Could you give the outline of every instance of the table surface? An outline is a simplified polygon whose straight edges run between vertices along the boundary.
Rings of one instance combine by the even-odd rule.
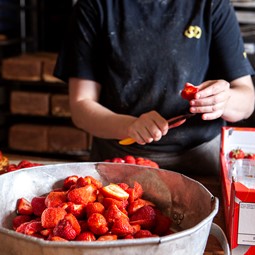
[[[198,181],[206,187],[213,195],[219,199],[219,208],[218,212],[214,218],[213,222],[215,223],[222,228],[225,233],[224,209],[223,208],[222,201],[222,197],[221,186],[220,182],[218,178],[214,176],[203,177],[197,176],[190,177]],[[15,164],[19,162],[24,159],[28,160],[32,162],[36,162],[44,164],[54,164],[56,163],[71,162],[57,159],[53,159],[28,156],[16,155],[4,155],[8,157],[10,163],[14,163]],[[224,255],[224,252],[216,238],[210,235],[208,238],[208,240],[204,255]]]

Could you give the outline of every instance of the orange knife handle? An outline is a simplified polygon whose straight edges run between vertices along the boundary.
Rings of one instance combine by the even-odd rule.
[[[119,141],[119,144],[124,145],[130,145],[136,142],[133,138],[126,138],[124,139]]]

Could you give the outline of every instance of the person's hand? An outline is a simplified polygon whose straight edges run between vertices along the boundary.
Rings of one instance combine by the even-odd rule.
[[[199,90],[200,91],[196,93],[195,98],[190,101],[190,112],[194,113],[198,113],[202,114],[202,119],[207,120],[211,120],[216,119],[222,116],[224,112],[225,107],[230,97],[230,85],[227,81],[223,80],[210,80],[212,81],[208,81],[204,82],[198,86]]]
[[[128,128],[128,135],[134,139],[135,139],[138,144],[143,145],[147,143],[150,143],[154,141],[159,141],[162,137],[163,136],[167,134],[169,126],[167,120],[164,119],[160,114],[155,111],[150,111],[152,112],[145,113],[143,114],[133,122],[132,122]]]

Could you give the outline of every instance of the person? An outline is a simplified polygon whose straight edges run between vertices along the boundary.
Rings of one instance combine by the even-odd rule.
[[[252,79],[254,72],[245,52],[239,26],[233,7],[228,0],[88,0],[78,0],[73,9],[69,27],[57,60],[54,75],[69,84],[70,104],[73,122],[77,127],[90,133],[93,137],[90,161],[96,162],[128,155],[148,158],[158,163],[161,168],[192,175],[219,174],[219,161],[221,128],[228,122],[236,122],[249,117],[254,109],[254,89]],[[187,81],[200,88],[194,99],[190,101],[184,100],[179,93]],[[178,127],[168,129],[168,119],[189,112],[197,114]],[[136,143],[126,146],[119,144],[120,140],[128,137],[135,139]]]

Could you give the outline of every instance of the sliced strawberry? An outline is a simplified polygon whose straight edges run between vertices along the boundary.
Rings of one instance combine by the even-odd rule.
[[[67,240],[74,240],[76,238],[77,234],[75,230],[69,220],[65,219],[63,219],[58,222],[58,224],[54,227],[53,231],[53,235],[56,236],[63,238]]]
[[[79,235],[81,231],[81,227],[78,221],[74,215],[70,213],[69,213],[65,215],[64,219],[69,221],[73,228],[76,232],[77,235]]]
[[[100,190],[102,194],[106,197],[107,197],[113,198],[119,200],[124,200],[128,199],[129,195],[129,194],[118,185],[113,183],[110,184],[101,188]]]
[[[52,236],[53,229],[44,229],[40,231],[40,233],[43,237],[44,235],[44,238],[48,238],[51,234]]]
[[[83,187],[77,188],[70,190],[67,194],[68,201],[72,202],[75,204],[79,204],[86,205],[90,202],[92,202],[96,201],[97,197],[97,189],[95,185],[91,184],[90,184]]]
[[[146,205],[154,206],[156,205],[151,202],[150,201],[139,198],[138,199],[130,203],[128,207],[128,211],[129,215],[132,215],[133,214],[139,209]]]
[[[134,236],[134,238],[145,238],[157,236],[153,234],[148,230],[141,230],[137,232]]]
[[[61,205],[63,203],[67,201],[66,191],[51,191],[46,197],[45,199],[45,203],[46,207],[57,207]]]
[[[17,212],[18,214],[27,215],[32,215],[33,213],[33,209],[31,204],[28,200],[24,198],[20,198],[19,200],[18,198],[17,205]]]
[[[53,228],[57,225],[59,221],[63,219],[67,213],[63,208],[57,207],[49,207],[44,210],[41,216],[41,218],[42,226],[45,228]]]
[[[91,232],[87,231],[88,232],[83,232],[78,235],[75,240],[78,241],[96,241],[96,239],[95,235]]]
[[[97,213],[104,214],[105,209],[103,204],[99,202],[95,202],[91,203],[88,203],[86,207],[86,209],[87,217],[88,217],[94,213]]]
[[[25,232],[25,230],[28,224],[30,224],[30,222],[25,222],[21,224],[16,228],[16,230],[15,231],[19,233],[20,233],[24,234]]]
[[[28,222],[32,220],[32,216],[30,215],[18,215],[13,219],[12,224],[12,226],[15,231],[21,224],[22,224],[26,222]]]
[[[153,229],[153,233],[160,236],[163,236],[167,234],[171,226],[172,222],[171,218],[165,215],[159,210],[155,210],[156,214],[156,221],[155,225]]]
[[[68,240],[60,237],[58,236],[51,236],[51,238],[50,236],[48,240],[52,241],[63,242],[68,242]]]
[[[97,213],[93,213],[88,219],[87,221],[89,229],[96,235],[102,235],[108,232],[108,226],[107,222],[105,218],[102,214]]]
[[[107,235],[102,235],[96,240],[99,241],[108,241],[117,240],[118,238],[118,236],[117,235],[109,234],[105,234]]]
[[[155,224],[156,218],[156,213],[153,207],[151,206],[144,206],[136,211],[130,218],[130,222],[132,225],[137,224],[139,225],[144,229],[150,230]]]
[[[69,190],[71,186],[75,185],[78,179],[78,176],[76,175],[72,175],[70,176],[69,176],[64,179],[63,188],[65,190]]]
[[[31,204],[33,211],[33,213],[37,216],[41,216],[42,212],[46,209],[45,200],[46,197],[35,197],[31,200]]]
[[[36,233],[38,233],[43,230],[43,227],[42,226],[41,221],[37,220],[38,221],[32,221],[27,224],[25,230],[24,229],[24,234],[32,236],[33,235]]]
[[[79,220],[79,224],[81,228],[81,232],[85,232],[89,231],[89,229],[88,225],[87,220]]]
[[[124,190],[126,191],[129,187],[129,185],[123,182],[119,183],[118,182],[118,186],[119,186]]]
[[[184,88],[181,92],[181,94],[182,98],[189,101],[195,98],[195,94],[199,91],[198,87],[195,86],[190,83],[185,83]]]
[[[64,208],[67,212],[67,213],[71,213],[78,219],[82,219],[86,214],[86,210],[85,205],[79,204],[75,204],[72,202],[67,202],[63,204],[60,207]]]
[[[106,209],[110,207],[112,205],[116,205],[122,212],[126,212],[126,209],[129,203],[128,204],[128,200],[118,200],[113,198],[109,198],[107,197],[103,199],[102,203]]]
[[[133,234],[134,229],[133,228],[130,224],[128,218],[123,217],[115,220],[111,229],[111,233],[121,237],[131,234]]]
[[[110,206],[106,211],[104,215],[108,223],[109,224],[110,224],[114,223],[117,219],[122,218],[128,218],[128,216],[121,211],[117,206],[113,204],[113,205]]]

